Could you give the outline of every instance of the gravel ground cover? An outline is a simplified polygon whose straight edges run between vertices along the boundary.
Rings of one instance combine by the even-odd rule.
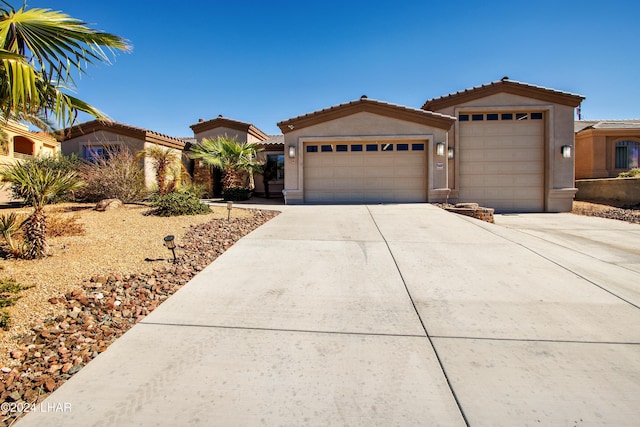
[[[613,219],[634,223],[640,223],[640,204],[630,208],[628,207],[614,206],[588,202],[574,201],[572,213],[580,215],[591,216]]]
[[[33,285],[10,311],[13,327],[0,335],[0,395],[2,402],[0,425],[10,425],[20,414],[14,410],[29,404],[37,404],[187,282],[239,239],[275,216],[278,212],[235,208],[228,222],[226,208],[212,206],[212,214],[163,218],[143,215],[149,208],[131,204],[114,211],[98,212],[89,205],[69,204],[50,208],[50,215],[76,215],[86,230],[84,235],[51,238],[52,256],[38,261],[6,260],[0,261],[0,276],[15,278],[20,284]],[[163,247],[163,237],[169,234],[176,235],[177,262],[173,263],[170,251]]]

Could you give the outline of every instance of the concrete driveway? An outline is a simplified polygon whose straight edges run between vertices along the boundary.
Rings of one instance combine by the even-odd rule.
[[[330,206],[287,207],[281,215],[244,238],[48,398],[42,412],[29,414],[19,425],[146,425],[297,426],[308,425],[391,426],[636,425],[640,414],[640,363],[639,254],[636,247],[622,242],[640,241],[640,226],[569,215],[499,216],[497,226],[449,213],[428,204],[408,205]]]

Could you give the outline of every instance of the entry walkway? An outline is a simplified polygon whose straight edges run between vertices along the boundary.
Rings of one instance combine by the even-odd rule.
[[[451,214],[427,204],[353,206],[287,206],[282,214],[241,240],[47,399],[49,407],[69,403],[71,411],[32,413],[23,419],[20,426],[159,425],[246,426],[387,426],[635,425],[640,415],[640,310],[633,297],[639,282],[627,283],[627,290],[609,289],[609,278],[630,270],[595,258],[572,260],[567,248],[528,233]],[[630,253],[628,262],[637,262],[640,256]]]

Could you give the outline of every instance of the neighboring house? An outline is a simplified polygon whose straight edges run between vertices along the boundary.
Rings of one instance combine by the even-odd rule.
[[[24,159],[39,156],[52,156],[58,153],[60,149],[60,144],[54,137],[47,133],[43,132],[34,132],[29,130],[28,126],[11,120],[0,122],[0,129],[6,136],[0,146],[0,164],[7,164],[14,163],[16,159]]]
[[[34,132],[29,130],[28,126],[11,120],[5,121],[0,121],[0,130],[2,133],[2,142],[0,145],[0,165],[12,164],[21,159],[26,159],[38,156],[52,156],[57,154],[60,150],[60,144],[54,137],[47,133],[43,132]],[[5,203],[11,200],[10,194],[6,186],[0,187],[0,202]]]
[[[571,154],[574,143],[574,110],[584,98],[579,95],[504,79],[430,100],[419,109],[364,98],[289,119],[277,124],[284,134],[285,155],[285,199],[287,204],[306,203],[443,202],[475,202],[498,211],[558,212],[571,210],[574,194],[574,160]]]
[[[194,133],[195,140],[199,142],[206,138],[224,137],[233,138],[242,143],[247,142],[258,143],[264,150],[258,154],[258,160],[265,162],[265,168],[274,171],[273,176],[268,185],[269,193],[273,196],[282,197],[282,192],[284,185],[284,140],[283,136],[268,135],[250,123],[231,119],[220,115],[216,118],[209,120],[200,119],[198,123],[190,126]],[[209,196],[219,196],[221,191],[220,184],[220,172],[197,161],[192,166],[194,182],[204,185]],[[254,192],[261,195],[265,194],[265,183],[262,174],[255,174],[254,179],[255,188]]]
[[[575,175],[576,179],[605,178],[617,177],[619,173],[640,167],[640,119],[634,120],[575,121],[575,158],[576,168]]]
[[[107,156],[110,150],[117,150],[125,147],[135,154],[147,148],[155,146],[169,149],[177,154],[180,160],[185,144],[184,140],[179,139],[141,128],[121,123],[100,121],[95,120],[74,126],[65,130],[62,139],[62,151],[64,155],[76,154],[82,159],[90,161]],[[150,158],[145,158],[143,162],[145,174],[145,184],[149,189],[157,185],[154,167]]]

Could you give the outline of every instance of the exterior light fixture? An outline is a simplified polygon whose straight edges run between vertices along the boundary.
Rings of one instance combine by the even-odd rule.
[[[454,159],[454,149],[453,147],[449,147],[448,150],[448,159]]]
[[[445,144],[441,142],[436,144],[436,154],[439,156],[444,156],[445,150]]]
[[[173,257],[173,261],[175,264],[176,260],[175,249],[176,248],[175,239],[173,235],[169,235],[165,237],[164,238],[164,246],[165,246],[172,251]]]
[[[296,147],[293,145],[292,145],[288,147],[288,157],[291,158],[295,158],[296,152]]]
[[[232,201],[228,201],[227,204],[228,216],[228,220],[229,222],[230,218],[231,211],[233,207],[233,203]]]
[[[571,156],[571,146],[567,145],[563,145],[561,148],[561,153],[563,158],[570,158]]]

